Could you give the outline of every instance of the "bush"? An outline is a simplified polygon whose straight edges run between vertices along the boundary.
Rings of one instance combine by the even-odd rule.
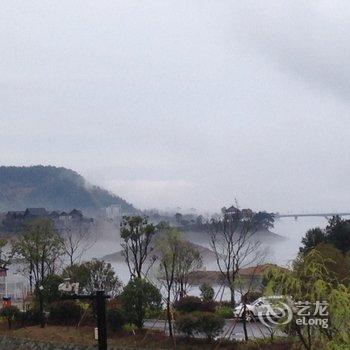
[[[11,329],[12,327],[12,323],[16,320],[17,320],[19,313],[20,313],[18,308],[15,306],[7,306],[9,307],[2,308],[0,311],[0,316],[6,318],[6,319],[8,323],[8,328]]]
[[[246,302],[244,303],[249,304],[253,302],[257,299],[261,297],[262,297],[262,293],[257,291],[250,291],[248,292],[242,296],[242,302]]]
[[[213,301],[214,295],[214,289],[209,284],[205,283],[204,283],[200,286],[201,296],[203,300],[203,301],[208,302]]]
[[[63,301],[58,301],[51,304],[49,308],[49,320],[54,324],[65,325],[65,326],[78,324],[82,316],[83,312],[82,307],[76,302],[72,300],[67,300]]]
[[[143,324],[146,314],[146,310],[154,312],[154,311],[161,310],[162,301],[162,297],[158,289],[152,284],[143,279],[139,278],[134,278],[128,282],[123,291],[120,297],[126,317],[128,322],[136,324],[138,328],[142,328]]]
[[[114,332],[122,329],[124,324],[125,324],[125,318],[123,312],[120,308],[114,308],[112,309],[108,309],[107,312],[106,316],[107,324],[108,329]]]
[[[174,303],[174,305],[175,309],[181,312],[186,312],[186,313],[198,311],[210,312],[214,312],[215,310],[215,303],[211,301],[205,302],[203,302],[200,298],[193,296],[188,296],[182,298]]]
[[[196,329],[197,327],[198,332],[204,334],[210,342],[215,336],[216,336],[220,334],[224,326],[225,322],[223,318],[216,315],[212,313],[205,313],[198,317],[197,325]]]
[[[21,327],[30,326],[32,326],[40,324],[41,318],[41,316],[39,310],[36,308],[32,308],[28,309],[24,312],[20,312],[18,316],[18,321]]]
[[[185,314],[178,317],[175,322],[175,326],[176,330],[180,332],[185,334],[188,337],[192,337],[195,332],[197,328],[197,326],[198,318],[193,315],[189,314]]]
[[[232,308],[233,307],[225,306],[220,306],[216,308],[215,313],[217,315],[225,319],[229,319],[234,317],[234,312]]]
[[[123,329],[125,332],[135,334],[136,329],[137,331],[137,326],[135,324],[131,323],[128,323],[124,325],[123,328]]]

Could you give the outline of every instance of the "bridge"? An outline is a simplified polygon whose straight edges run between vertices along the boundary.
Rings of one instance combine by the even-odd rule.
[[[340,213],[334,212],[330,212],[332,213],[313,213],[305,214],[307,213],[293,214],[286,214],[274,213],[274,217],[277,219],[284,218],[293,218],[296,220],[300,217],[322,217],[328,219],[334,216],[344,217],[345,216],[350,216],[350,212],[338,212]]]

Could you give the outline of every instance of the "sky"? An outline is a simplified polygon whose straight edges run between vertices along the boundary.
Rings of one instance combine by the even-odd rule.
[[[4,0],[0,10],[0,165],[27,165],[42,164],[68,167],[80,173],[90,182],[107,188],[141,208],[196,208],[213,211],[233,203],[235,197],[241,207],[280,212],[338,210],[350,210],[349,194],[350,150],[350,4],[346,1],[175,0],[111,1],[46,0],[34,1]]]

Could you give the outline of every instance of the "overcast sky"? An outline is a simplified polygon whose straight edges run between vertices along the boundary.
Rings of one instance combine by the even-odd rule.
[[[350,63],[350,5],[348,1],[256,1],[195,0],[55,1],[9,0],[1,2],[0,39],[0,149],[0,164],[11,165],[48,164],[73,168],[93,183],[106,187],[140,207],[194,207],[214,210],[230,204],[236,197],[242,207],[279,211],[350,210]]]

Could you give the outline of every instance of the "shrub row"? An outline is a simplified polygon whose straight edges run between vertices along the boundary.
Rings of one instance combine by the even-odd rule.
[[[202,313],[197,315],[188,313],[180,316],[176,319],[175,324],[175,328],[180,332],[184,334],[189,338],[195,334],[200,334],[205,335],[208,340],[210,341],[221,333],[224,326],[225,322],[224,318],[212,313]]]
[[[174,303],[174,307],[177,311],[186,313],[198,311],[205,312],[214,312],[215,310],[215,302],[211,301],[203,301],[199,298],[194,296],[188,296],[182,298]]]

